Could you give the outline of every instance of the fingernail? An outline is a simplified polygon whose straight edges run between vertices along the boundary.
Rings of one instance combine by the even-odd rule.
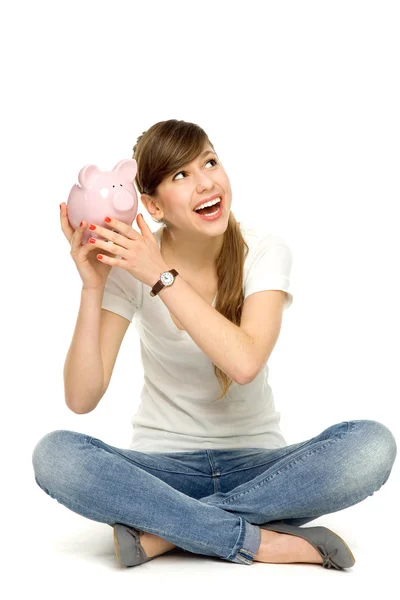
[[[83,220],[80,224],[81,227],[83,223]]]

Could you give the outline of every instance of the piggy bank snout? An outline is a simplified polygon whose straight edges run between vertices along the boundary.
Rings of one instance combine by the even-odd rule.
[[[128,211],[134,209],[135,200],[131,193],[125,190],[121,190],[116,193],[112,199],[112,204],[115,209],[119,211]]]

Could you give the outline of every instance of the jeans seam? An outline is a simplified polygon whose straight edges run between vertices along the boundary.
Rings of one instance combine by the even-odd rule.
[[[238,544],[240,539],[241,539],[242,533],[243,531],[243,538],[244,536],[244,521],[242,517],[238,517],[240,522],[240,528],[239,532],[238,537],[234,545],[234,549]],[[232,560],[232,558],[240,558],[242,561],[242,557],[240,555],[240,550],[232,552],[225,558],[228,560]]]
[[[311,454],[317,450],[319,451],[325,449],[329,445],[337,441],[342,438],[335,437],[324,440],[326,443],[316,449],[312,449],[308,450],[305,454],[296,457],[282,466],[281,469],[268,476],[261,481],[244,491],[229,497],[224,500],[219,501],[219,507],[230,503],[238,498],[240,498],[246,494],[251,492],[258,487],[267,483],[274,477],[280,474],[281,471],[285,469],[294,462],[307,456]]]
[[[239,553],[245,560],[245,562],[249,562],[249,563],[253,562],[254,558],[255,558],[255,554],[251,553],[251,552],[243,548],[241,548],[239,552]]]
[[[242,562],[246,564],[250,564],[254,561],[255,555],[250,551],[244,547],[240,547],[235,553],[235,551],[228,555],[229,556],[224,559],[232,561],[235,559],[239,559]],[[235,547],[237,546],[243,531],[243,539],[245,536],[245,522],[243,518],[239,516],[240,522],[240,529],[238,537],[236,542],[234,546]]]

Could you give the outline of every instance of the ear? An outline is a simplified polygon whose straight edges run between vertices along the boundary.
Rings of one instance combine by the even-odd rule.
[[[150,197],[146,194],[142,194],[140,197],[141,202],[142,202],[146,209],[147,211],[148,209],[148,204],[150,200]]]
[[[146,194],[142,194],[141,196],[141,200],[147,211],[150,215],[153,218],[157,220],[162,218],[164,214],[157,216],[157,210],[162,210],[160,206],[156,204],[155,200],[150,196]]]

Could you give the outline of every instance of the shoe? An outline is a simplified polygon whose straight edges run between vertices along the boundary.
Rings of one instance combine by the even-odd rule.
[[[320,554],[323,559],[323,568],[335,568],[339,570],[352,567],[355,563],[355,559],[350,549],[341,537],[326,527],[321,526],[309,527],[305,528],[292,525],[281,522],[274,522],[260,525],[260,528],[286,534],[294,535],[303,538],[313,545]]]
[[[145,533],[134,528],[118,523],[113,526],[114,532],[114,540],[117,558],[121,565],[125,567],[135,566],[149,561],[157,557],[148,557],[140,543],[140,535]]]

